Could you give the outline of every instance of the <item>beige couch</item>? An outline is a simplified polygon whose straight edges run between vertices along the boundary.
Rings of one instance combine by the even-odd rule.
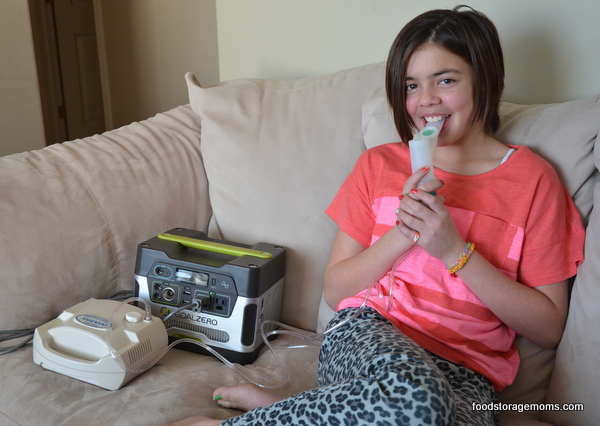
[[[66,308],[92,297],[101,298],[118,289],[132,289],[136,244],[177,226],[207,231],[213,236],[249,244],[264,241],[287,246],[287,268],[281,321],[308,331],[323,327],[331,313],[321,302],[323,272],[336,226],[322,212],[364,148],[397,139],[383,95],[383,64],[375,64],[316,78],[291,81],[242,80],[227,82],[211,88],[200,88],[191,74],[187,76],[191,104],[173,109],[148,120],[98,135],[35,151],[0,158],[0,330],[26,328],[49,320]],[[566,331],[556,355],[521,340],[519,346],[523,361],[517,383],[501,394],[504,403],[584,403],[584,411],[529,410],[503,413],[503,424],[536,424],[535,419],[555,424],[594,425],[600,421],[597,389],[600,305],[600,209],[591,209],[600,192],[597,180],[600,151],[594,151],[600,126],[600,106],[598,97],[561,104],[529,106],[502,104],[502,128],[498,137],[505,142],[526,144],[552,162],[568,187],[588,227],[586,258],[575,281]],[[0,425],[157,425],[201,413],[221,418],[237,413],[219,407],[210,399],[214,387],[241,381],[239,376],[214,358],[172,349],[160,363],[118,391],[109,391],[43,369],[32,362],[32,349],[28,347],[0,357]],[[290,384],[276,390],[284,396],[315,385],[316,349],[278,349],[292,377]],[[247,369],[263,383],[277,383],[282,377],[268,351]],[[298,343],[287,336],[277,341],[278,345]]]

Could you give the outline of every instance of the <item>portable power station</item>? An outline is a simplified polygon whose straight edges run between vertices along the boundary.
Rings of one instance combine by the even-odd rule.
[[[165,325],[170,341],[181,338],[195,339],[211,347],[230,361],[245,364],[253,362],[264,343],[259,332],[265,320],[279,321],[285,273],[285,247],[261,242],[252,246],[209,238],[204,232],[180,228],[175,228],[139,244],[135,269],[135,294],[150,303],[153,315],[163,318],[175,309],[197,302],[197,307],[182,309],[166,320]],[[197,345],[182,342],[178,347],[196,352],[209,353]],[[274,326],[265,328],[265,332],[271,331]]]

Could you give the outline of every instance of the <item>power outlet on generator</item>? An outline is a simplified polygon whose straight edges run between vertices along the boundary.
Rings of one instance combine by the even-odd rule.
[[[228,315],[230,307],[230,299],[228,296],[220,295],[212,295],[212,302],[211,311],[215,313]]]

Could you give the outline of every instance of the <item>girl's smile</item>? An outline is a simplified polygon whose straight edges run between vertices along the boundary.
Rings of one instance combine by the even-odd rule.
[[[430,121],[445,119],[439,141],[440,146],[460,142],[468,142],[463,138],[468,137],[475,126],[478,134],[480,129],[476,122],[474,127],[471,123],[473,112],[473,79],[471,66],[458,56],[441,47],[431,43],[423,46],[414,52],[408,64],[406,84],[407,97],[406,106],[408,113],[418,130],[422,129]]]

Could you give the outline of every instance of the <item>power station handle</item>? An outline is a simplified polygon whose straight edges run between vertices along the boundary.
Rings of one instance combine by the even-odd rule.
[[[188,247],[223,254],[230,255],[238,257],[246,255],[267,259],[272,258],[272,254],[268,252],[245,248],[219,243],[170,234],[168,233],[163,233],[158,235],[159,239],[176,242]]]

